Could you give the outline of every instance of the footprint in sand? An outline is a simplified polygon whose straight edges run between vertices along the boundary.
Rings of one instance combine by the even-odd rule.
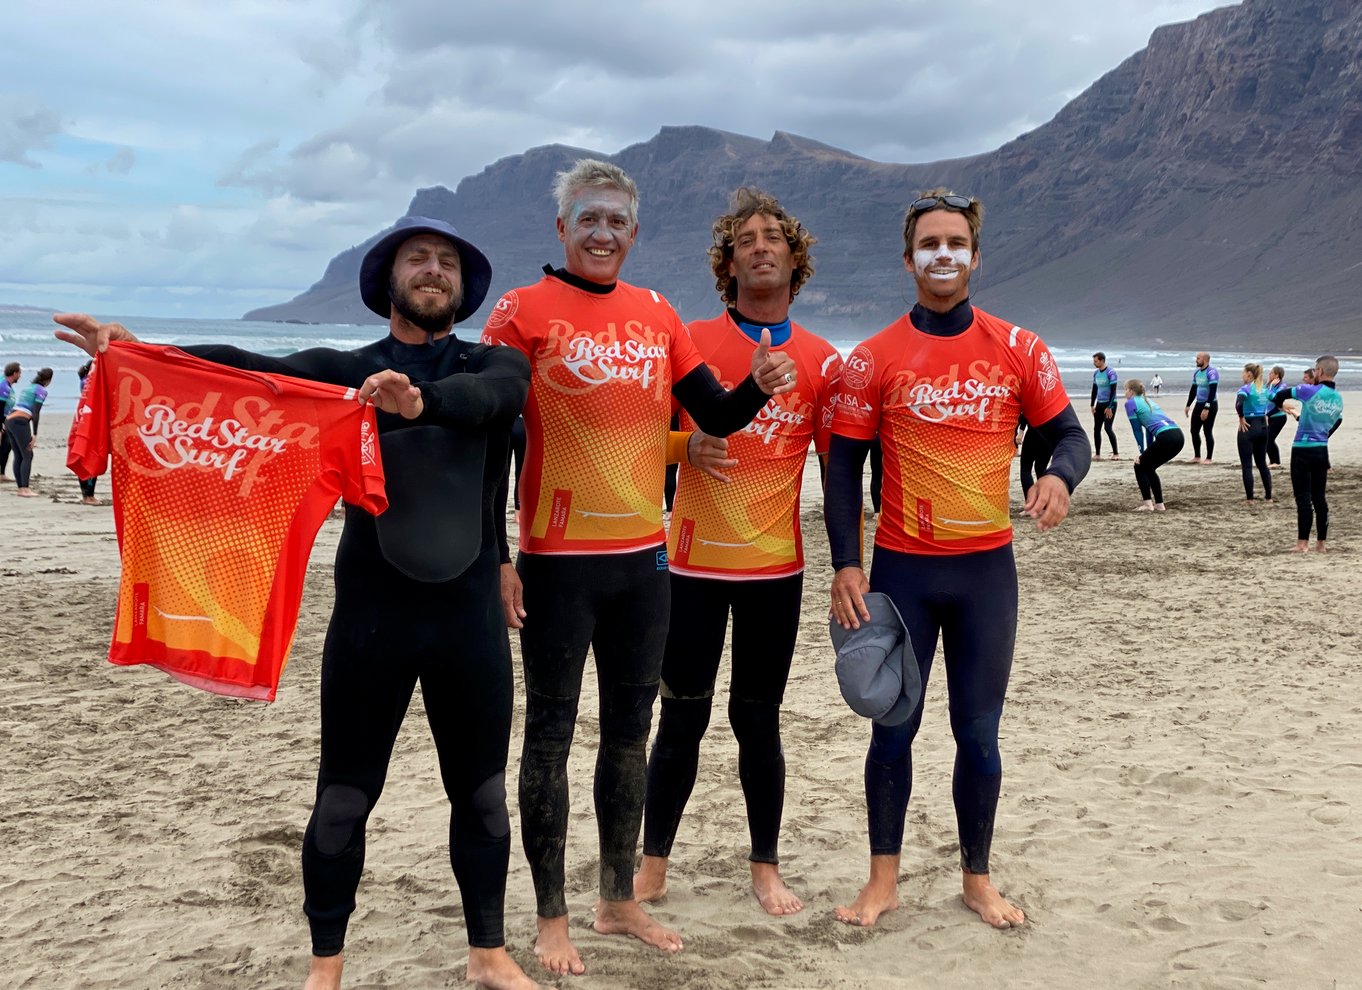
[[[1309,816],[1322,824],[1333,826],[1342,823],[1348,816],[1350,812],[1350,806],[1342,802],[1330,802],[1309,811]]]

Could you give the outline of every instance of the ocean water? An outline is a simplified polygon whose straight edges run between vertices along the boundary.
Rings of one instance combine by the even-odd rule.
[[[387,332],[379,325],[292,324],[235,320],[187,320],[129,316],[115,317],[145,341],[176,345],[217,342],[276,356],[311,347],[350,349],[369,343]],[[55,376],[49,390],[48,408],[55,412],[74,412],[79,386],[76,370],[86,361],[84,353],[52,336],[56,327],[45,314],[0,311],[0,366],[16,359],[24,366],[20,381],[27,383],[41,367],[52,367]],[[1194,368],[1194,352],[1162,349],[1121,348],[1107,340],[1088,346],[1059,346],[1051,348],[1068,392],[1082,399],[1090,393],[1093,351],[1102,349],[1122,380],[1134,377],[1148,381],[1156,371],[1164,378],[1164,395],[1171,396],[1170,412],[1185,398]],[[1313,365],[1316,354],[1214,352],[1213,364],[1221,370],[1223,389],[1231,394],[1239,385],[1242,366],[1252,360],[1267,368],[1280,363],[1286,370],[1289,385],[1299,381],[1302,370]],[[1344,361],[1338,379],[1340,389],[1362,389],[1362,362]],[[833,336],[830,340],[845,356],[860,340]],[[478,327],[468,326],[457,328],[466,339],[477,335]]]

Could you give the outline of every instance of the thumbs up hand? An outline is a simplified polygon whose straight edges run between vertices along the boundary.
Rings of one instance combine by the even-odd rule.
[[[763,328],[760,341],[753,354],[751,365],[751,375],[758,387],[767,395],[775,395],[790,391],[795,387],[796,379],[795,365],[793,360],[787,353],[770,351],[771,337],[769,329]]]

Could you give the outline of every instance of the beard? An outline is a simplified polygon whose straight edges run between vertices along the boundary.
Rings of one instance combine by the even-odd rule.
[[[430,334],[446,332],[451,328],[454,316],[462,302],[461,287],[446,284],[450,291],[446,302],[436,302],[420,293],[415,286],[410,292],[400,287],[390,275],[389,282],[389,294],[392,306],[406,321]]]

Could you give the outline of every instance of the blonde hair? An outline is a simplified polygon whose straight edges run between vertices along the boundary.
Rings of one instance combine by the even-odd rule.
[[[1261,364],[1255,363],[1246,363],[1243,370],[1252,376],[1253,383],[1257,389],[1262,389],[1264,384],[1263,381],[1262,368]]]
[[[1129,390],[1137,396],[1143,396],[1145,393],[1145,387],[1142,381],[1136,378],[1132,378],[1125,381],[1125,389]]]
[[[712,227],[713,244],[707,249],[718,291],[727,305],[736,305],[738,289],[736,278],[729,273],[728,266],[733,259],[738,229],[755,215],[769,216],[778,221],[791,251],[793,268],[790,281],[790,300],[794,299],[802,286],[815,272],[810,249],[817,239],[802,227],[798,219],[787,213],[773,196],[757,188],[744,186],[733,192],[728,212],[715,220]]]

